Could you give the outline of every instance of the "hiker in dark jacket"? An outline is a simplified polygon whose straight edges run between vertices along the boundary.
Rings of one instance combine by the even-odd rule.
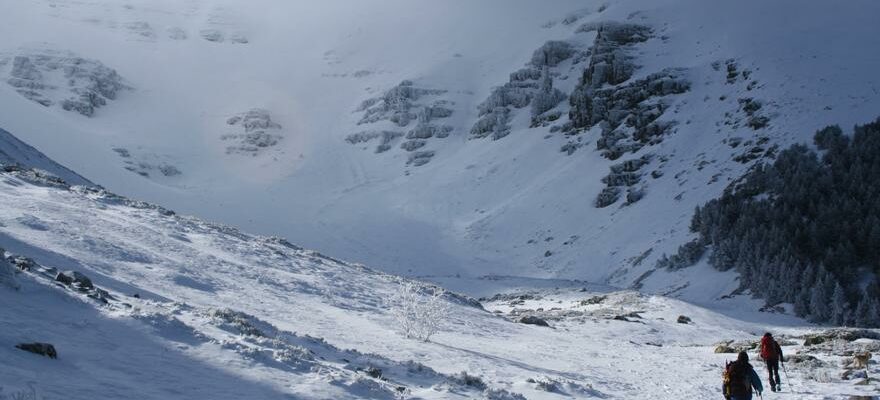
[[[748,354],[745,352],[739,352],[737,360],[727,366],[726,374],[727,378],[722,388],[722,392],[727,400],[752,400],[753,389],[760,396],[763,390],[762,384],[759,377],[748,361]]]
[[[761,357],[765,361],[769,376],[769,380],[772,391],[781,391],[781,383],[778,371],[779,371],[779,364],[783,357],[782,349],[776,340],[772,337],[771,333],[767,332],[764,335],[761,341],[760,350]]]

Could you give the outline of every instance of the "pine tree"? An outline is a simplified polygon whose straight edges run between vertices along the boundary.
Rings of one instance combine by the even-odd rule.
[[[831,304],[832,318],[835,325],[844,325],[847,321],[847,317],[849,317],[849,304],[846,298],[845,291],[838,281],[835,285]]]

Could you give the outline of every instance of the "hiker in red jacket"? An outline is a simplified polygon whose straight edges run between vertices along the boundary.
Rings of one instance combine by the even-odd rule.
[[[766,332],[761,340],[760,351],[761,356],[766,364],[769,375],[770,386],[772,391],[781,391],[781,383],[778,371],[779,371],[779,364],[783,357],[782,349],[778,343],[769,332]]]

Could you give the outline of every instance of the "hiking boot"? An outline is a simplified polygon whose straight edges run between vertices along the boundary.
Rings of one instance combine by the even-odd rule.
[[[772,392],[776,392],[777,391],[776,386],[771,385],[771,387],[770,387]]]

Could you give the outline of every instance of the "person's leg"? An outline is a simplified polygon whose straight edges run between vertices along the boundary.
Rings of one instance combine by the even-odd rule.
[[[781,381],[779,373],[779,361],[777,358],[774,363],[774,369],[775,379],[776,377],[777,390],[781,389]]]
[[[775,390],[776,385],[775,383],[773,369],[773,363],[771,359],[766,359],[768,360],[765,360],[768,373],[768,378],[770,385],[771,390]]]
[[[781,382],[779,374],[779,359],[774,359],[767,362],[771,370],[771,377],[770,381],[772,387],[775,381],[775,389],[779,389]]]

